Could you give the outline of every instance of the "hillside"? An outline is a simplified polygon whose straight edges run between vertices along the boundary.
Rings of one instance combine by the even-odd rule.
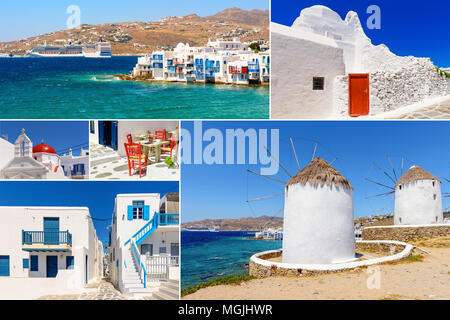
[[[251,230],[259,230],[263,228],[268,228],[270,227],[275,228],[282,227],[283,222],[283,218],[278,217],[264,216],[255,218],[251,217],[240,218],[238,219],[209,219],[193,222],[186,223],[182,223],[182,228],[191,227],[208,227],[219,226],[221,231],[228,231]]]
[[[249,217],[234,219],[209,219],[181,224],[182,228],[191,227],[208,227],[219,226],[221,231],[258,230],[265,228],[276,228],[283,227],[283,218],[281,217],[262,216],[257,218]],[[360,226],[368,226],[391,225],[393,224],[393,214],[385,214],[383,215],[378,215],[354,218],[355,225]]]
[[[242,41],[269,40],[269,10],[252,10],[248,11],[237,8],[229,8],[209,17],[202,17],[192,14],[181,17],[170,16],[156,21],[142,22],[138,21],[130,22],[111,23],[99,25],[92,25],[84,24],[77,28],[68,30],[62,30],[11,42],[0,42],[0,53],[12,53],[16,55],[23,55],[34,47],[44,43],[60,45],[70,42],[75,43],[97,42],[100,37],[111,42],[113,55],[137,55],[150,52],[159,48],[168,48],[175,47],[179,42],[188,43],[192,46],[201,46],[206,44],[208,40],[217,38],[230,39],[237,36]]]

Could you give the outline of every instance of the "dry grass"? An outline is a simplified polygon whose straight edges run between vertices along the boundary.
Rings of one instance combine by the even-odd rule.
[[[387,295],[383,298],[379,299],[382,300],[399,300],[403,297],[401,295],[395,294],[390,294],[388,295]]]
[[[288,189],[289,185],[296,184],[306,185],[308,183],[315,187],[324,185],[331,186],[333,185],[347,189],[354,189],[346,178],[345,178],[325,160],[319,157],[317,157],[310,162],[307,166],[297,173],[294,177],[290,179],[286,186]]]
[[[420,247],[439,248],[450,248],[450,235],[447,236],[429,239],[420,240],[413,243],[416,246]]]
[[[397,181],[396,186],[399,185],[406,184],[414,181],[421,180],[435,180],[441,182],[438,178],[419,166],[414,166],[410,169]]]

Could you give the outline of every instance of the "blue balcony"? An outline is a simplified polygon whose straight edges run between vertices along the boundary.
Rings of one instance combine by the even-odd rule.
[[[49,252],[52,251],[69,251],[72,246],[72,234],[68,231],[26,231],[22,230],[22,249],[25,251],[45,251]]]
[[[158,225],[163,226],[175,225],[179,225],[179,213],[157,213],[154,215],[158,215]]]
[[[260,68],[259,63],[255,63],[249,62],[248,65],[248,72],[260,72]]]

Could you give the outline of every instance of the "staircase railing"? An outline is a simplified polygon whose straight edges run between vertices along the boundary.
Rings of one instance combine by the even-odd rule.
[[[147,274],[146,268],[141,260],[141,257],[138,249],[135,242],[132,239],[131,243],[131,247],[138,269],[139,276],[144,285],[144,288],[146,288]]]

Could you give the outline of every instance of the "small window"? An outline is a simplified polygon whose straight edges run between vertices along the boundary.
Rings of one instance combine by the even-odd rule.
[[[435,199],[436,201],[437,196],[435,193],[433,196],[434,201]]]
[[[23,267],[24,269],[28,269],[29,267],[29,260],[28,258],[24,258],[23,261]]]
[[[36,255],[32,255],[31,257],[30,255],[31,265],[30,271],[38,271],[38,256]]]
[[[166,247],[159,247],[159,254],[166,254],[167,252]]]
[[[399,218],[399,222],[401,223],[402,222],[402,218],[400,216]]]
[[[74,268],[74,256],[66,256],[66,269],[68,269],[73,270]]]
[[[179,256],[179,243],[171,243],[171,256]]]
[[[400,186],[399,184],[399,190],[403,189],[402,188],[401,184]]]
[[[144,201],[133,201],[133,219],[143,219],[144,205]]]
[[[313,77],[313,90],[324,90],[324,77]]]
[[[432,184],[433,188],[435,185],[435,181],[433,181]]]

